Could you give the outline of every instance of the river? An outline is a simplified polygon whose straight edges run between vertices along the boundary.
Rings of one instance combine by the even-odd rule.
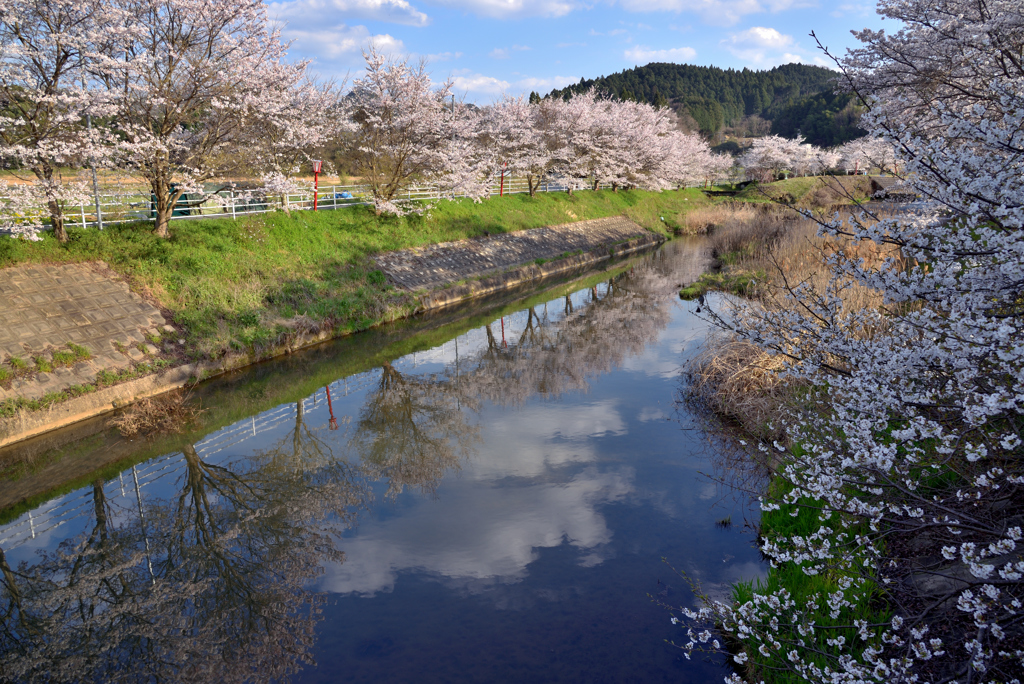
[[[680,400],[681,365],[700,348],[708,326],[676,292],[706,265],[701,242],[679,240],[605,273],[441,319],[406,323],[351,337],[205,383],[192,399],[205,409],[200,427],[181,435],[132,442],[108,430],[51,449],[51,467],[0,488],[42,487],[40,476],[54,478],[28,508],[10,511],[0,529],[0,667],[5,681],[162,681],[434,682],[715,682],[729,672],[721,659],[688,660],[666,640],[687,641],[662,604],[694,606],[695,598],[678,568],[714,596],[727,597],[730,582],[764,575],[754,543],[750,502],[707,476],[716,469],[716,447]]]

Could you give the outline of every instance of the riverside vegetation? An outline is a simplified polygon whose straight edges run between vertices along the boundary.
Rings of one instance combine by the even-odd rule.
[[[771,266],[751,297],[714,305],[708,314],[733,335],[724,344],[750,344],[751,353],[734,352],[735,362],[698,363],[690,370],[712,404],[761,429],[742,441],[772,470],[772,482],[762,494],[760,548],[772,566],[765,580],[737,587],[732,602],[706,600],[695,609],[681,605],[686,652],[709,650],[725,654],[739,667],[728,681],[909,684],[913,682],[1003,683],[1024,681],[1024,469],[1024,346],[1021,331],[1024,272],[1024,189],[1020,127],[1024,105],[1024,72],[1018,58],[1024,44],[1024,10],[1019,3],[881,2],[878,12],[906,27],[892,34],[867,30],[855,34],[863,45],[838,60],[840,88],[863,99],[867,129],[896,147],[905,185],[929,201],[911,211],[879,212],[872,208],[816,219],[817,266],[804,278],[797,263],[786,261],[785,232],[766,251]],[[730,387],[756,392],[763,376],[761,402],[729,402]]]
[[[257,358],[296,332],[329,330],[342,335],[410,314],[417,305],[412,297],[391,287],[372,261],[373,254],[423,245],[624,214],[644,227],[665,234],[682,225],[689,208],[706,203],[701,193],[693,189],[664,192],[641,191],[557,193],[496,197],[477,204],[468,200],[441,202],[424,215],[376,216],[371,208],[355,207],[326,212],[272,213],[250,218],[180,221],[171,239],[160,239],[134,225],[112,226],[103,231],[69,229],[69,242],[63,246],[49,235],[39,242],[0,239],[0,268],[25,263],[59,263],[103,260],[164,311],[184,334],[186,360],[216,359],[230,351],[244,351]]]

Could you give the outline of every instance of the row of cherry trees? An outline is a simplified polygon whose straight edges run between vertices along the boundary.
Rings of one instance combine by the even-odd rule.
[[[531,195],[546,177],[573,189],[600,186],[664,189],[715,177],[733,166],[731,157],[713,154],[701,138],[678,131],[672,111],[586,92],[566,101],[554,98],[531,105],[522,98],[506,97],[483,110],[454,100],[451,81],[433,85],[425,65],[387,58],[371,47],[366,54],[366,71],[347,95],[337,83],[316,83],[307,72],[307,63],[287,60],[287,46],[269,23],[264,0],[84,0],[0,0],[0,156],[35,179],[32,183],[0,187],[7,199],[2,212],[5,226],[31,238],[48,222],[59,240],[66,240],[64,207],[88,202],[87,176],[67,169],[116,168],[146,180],[152,193],[156,235],[167,237],[172,211],[184,193],[203,195],[205,181],[238,174],[262,178],[266,191],[276,194],[297,190],[294,172],[319,149],[343,141],[370,187],[377,212],[404,212],[395,199],[412,183],[433,182],[448,196],[482,197],[497,174],[527,178]],[[782,168],[822,169],[834,165],[796,142],[773,138],[757,141],[745,159],[763,176]]]
[[[794,140],[773,135],[753,140],[752,145],[738,158],[738,164],[744,168],[749,178],[764,182],[773,180],[781,173],[788,172],[800,175],[818,175],[827,171],[837,169],[849,172],[867,171],[874,168],[890,172],[896,171],[896,149],[892,144],[879,137],[871,136],[856,139],[836,148],[825,149],[806,143],[799,139]]]
[[[344,122],[334,84],[316,84],[307,76],[306,63],[286,61],[286,46],[270,25],[263,0],[242,0],[230,3],[189,0],[0,0],[0,151],[7,162],[34,175],[33,184],[5,188],[10,200],[6,212],[16,228],[31,236],[47,218],[59,240],[66,240],[63,207],[86,200],[86,186],[77,175],[68,179],[63,169],[102,165],[125,169],[146,179],[155,197],[156,234],[166,236],[173,207],[183,193],[198,190],[207,179],[241,170],[265,175],[286,171],[308,151],[325,142]],[[45,217],[35,207],[46,206]]]
[[[732,158],[714,154],[701,138],[678,131],[673,112],[639,103],[614,100],[588,91],[567,101],[552,99],[531,105],[525,98],[505,96],[493,105],[482,109],[454,101],[450,80],[434,88],[423,63],[413,67],[408,62],[388,59],[371,48],[366,55],[366,75],[353,84],[353,115],[359,167],[372,190],[377,212],[403,212],[393,199],[413,180],[431,180],[449,194],[479,198],[487,194],[491,181],[498,175],[526,178],[531,196],[544,178],[553,178],[570,190],[603,185],[657,189],[677,187],[719,174],[732,166]]]

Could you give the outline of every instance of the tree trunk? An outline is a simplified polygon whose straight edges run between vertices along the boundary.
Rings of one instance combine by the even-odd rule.
[[[66,244],[68,240],[63,213],[63,209],[60,203],[55,199],[48,199],[47,204],[54,236],[62,244]],[[54,182],[54,169],[47,163],[43,162],[41,165],[37,165],[32,167],[33,172],[39,180],[43,181],[50,188]]]
[[[593,191],[597,191],[599,187],[599,182],[596,178],[593,183]]]
[[[526,178],[528,183],[528,192],[530,197],[535,197],[535,192],[537,188],[532,181],[533,177],[531,174],[527,174]],[[539,179],[537,184],[539,187]]]
[[[154,216],[154,232],[156,236],[163,238],[169,237],[169,224],[173,209],[173,203],[171,195],[170,184],[165,174],[158,174],[151,182],[151,191],[155,199],[153,203]]]
[[[68,241],[68,236],[65,225],[65,221],[60,203],[55,200],[49,200],[47,203],[54,235],[61,244],[66,244]]]

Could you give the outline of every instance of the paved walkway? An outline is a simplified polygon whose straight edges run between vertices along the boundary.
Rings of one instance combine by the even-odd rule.
[[[16,396],[34,399],[70,386],[93,382],[99,369],[115,370],[160,354],[156,347],[145,343],[146,334],[165,334],[172,331],[158,310],[134,293],[101,262],[89,264],[46,265],[25,265],[0,270],[0,367],[14,376],[0,386],[0,400]],[[54,352],[70,352],[69,343],[86,348],[92,358],[63,366],[53,364]],[[48,373],[37,370],[36,358],[54,366]],[[12,364],[12,359],[21,359],[28,368],[20,370]]]
[[[624,217],[611,217],[498,235],[479,239],[464,240],[393,252],[377,257],[376,264],[394,283],[408,290],[432,289],[468,278],[472,278],[532,262],[538,259],[552,260],[567,252],[586,251],[606,246],[648,233],[645,229]]]

